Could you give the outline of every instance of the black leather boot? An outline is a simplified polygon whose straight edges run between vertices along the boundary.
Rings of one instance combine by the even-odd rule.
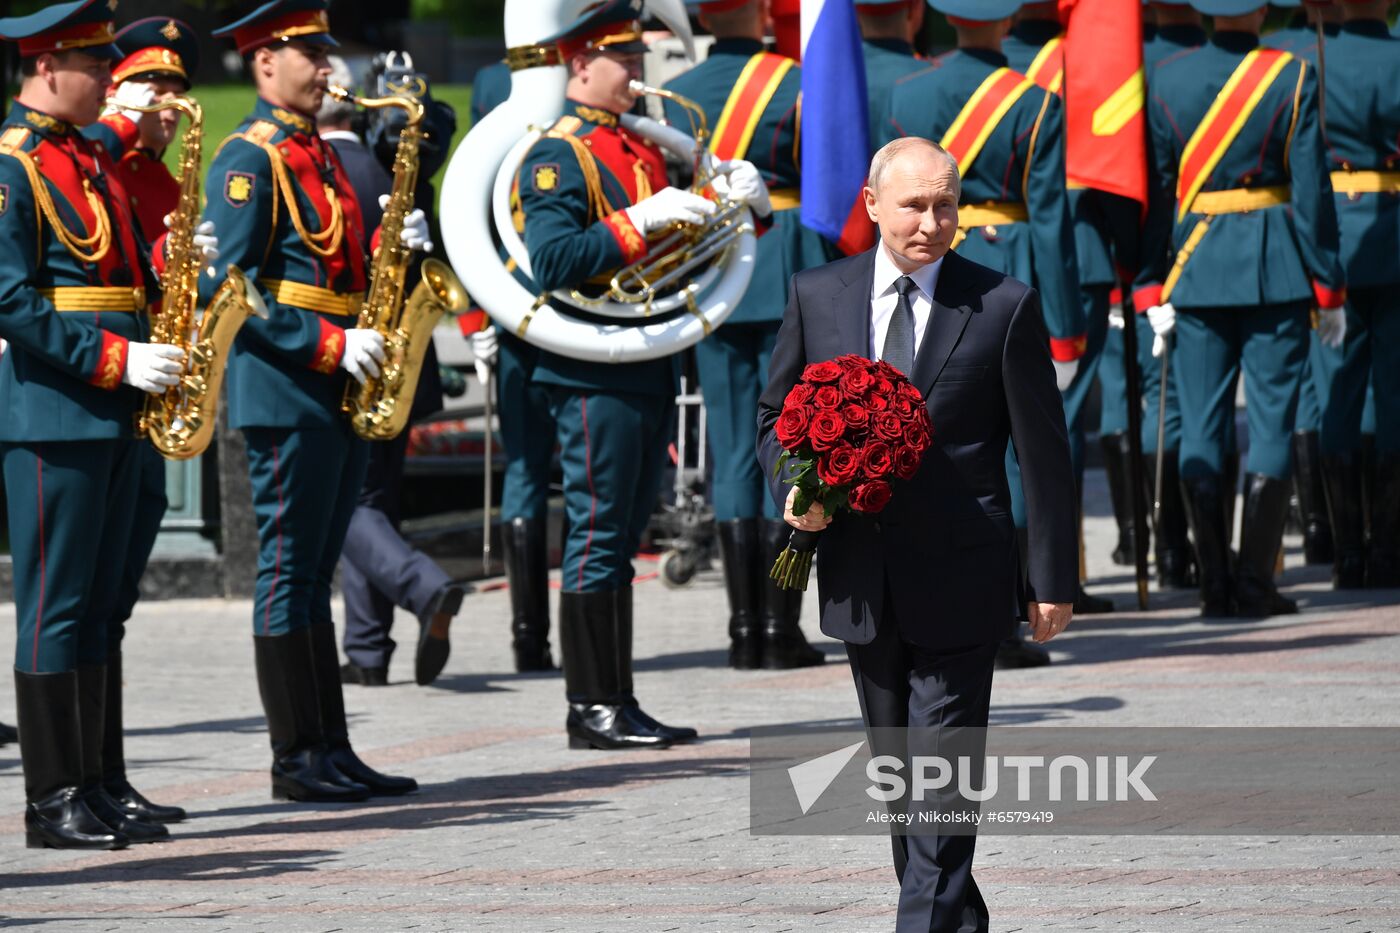
[[[630,670],[630,651],[624,658],[621,644],[622,622],[617,591],[577,593],[564,591],[560,595],[560,638],[568,706],[566,725],[570,748],[621,749],[667,748],[672,741],[641,722],[634,714],[636,707],[629,707],[624,689],[623,667],[625,662]]]
[[[103,665],[80,665],[78,672],[81,766],[82,772],[81,789],[91,811],[112,829],[128,837],[132,845],[168,840],[169,832],[163,824],[127,815],[107,794],[104,787],[104,748],[106,731],[107,667]]]
[[[1235,615],[1241,618],[1257,618],[1298,613],[1297,605],[1277,592],[1273,581],[1288,505],[1288,485],[1285,481],[1258,474],[1250,474],[1247,479],[1235,591]]]
[[[368,788],[371,796],[396,796],[410,793],[419,789],[416,780],[409,777],[385,775],[372,768],[361,760],[351,746],[338,667],[338,655],[334,625],[329,624],[310,625],[306,631],[313,661],[315,686],[320,716],[321,732],[330,763],[350,781]]]
[[[370,794],[369,787],[345,778],[330,761],[323,739],[309,636],[304,630],[281,635],[254,637],[255,661],[259,690],[267,719],[273,755],[271,771],[273,799],[309,802],[351,802],[366,800]]]
[[[517,518],[502,527],[502,541],[510,596],[512,645],[517,672],[555,671],[549,641],[550,619],[549,615],[547,525],[544,519]]]
[[[693,727],[676,727],[663,724],[642,710],[635,696],[633,680],[633,588],[629,586],[617,591],[616,610],[618,614],[620,691],[622,695],[625,715],[642,731],[649,731],[675,743],[693,740],[699,734]]]
[[[1159,587],[1166,589],[1191,589],[1197,585],[1197,580],[1194,554],[1187,535],[1188,526],[1179,475],[1178,450],[1167,450],[1162,457],[1162,497],[1154,539],[1155,559]],[[1155,488],[1156,456],[1147,459],[1149,476],[1149,505]]]
[[[1293,483],[1298,502],[1305,560],[1308,565],[1334,563],[1333,525],[1329,523],[1328,503],[1324,489],[1325,466],[1320,455],[1318,431],[1296,431],[1292,436],[1292,446],[1294,473]],[[1360,489],[1358,473],[1357,484],[1353,494],[1359,500]],[[1358,500],[1356,507],[1358,515],[1362,514]]]
[[[1400,454],[1382,454],[1375,458],[1375,477],[1371,500],[1371,534],[1367,570],[1367,586],[1375,588],[1400,588]]]
[[[18,732],[16,728],[0,721],[0,747],[10,744],[18,742]]]
[[[131,785],[127,778],[124,754],[123,723],[123,672],[122,653],[119,647],[109,654],[106,678],[105,728],[102,749],[102,783],[109,799],[126,815],[140,820],[165,824],[183,821],[187,814],[183,808],[152,803]]]
[[[1229,545],[1225,522],[1227,513],[1222,478],[1218,474],[1199,477],[1181,479],[1181,489],[1186,514],[1195,548],[1202,617],[1227,617],[1231,614],[1230,562]]]
[[[1359,589],[1365,587],[1367,562],[1364,534],[1364,516],[1361,497],[1361,469],[1359,457],[1355,452],[1321,459],[1321,478],[1324,483],[1327,514],[1330,518],[1330,541],[1333,558],[1333,585],[1335,589]]]
[[[793,528],[781,521],[769,520],[763,522],[763,547],[761,553],[761,607],[762,625],[760,667],[770,670],[799,668],[825,664],[825,654],[809,644],[801,630],[799,622],[803,591],[782,589],[769,577],[767,571],[788,543]]]
[[[762,640],[759,601],[759,587],[768,570],[760,561],[758,522],[754,519],[738,519],[716,523],[730,612],[728,631],[730,638],[729,665],[736,669],[754,669],[760,667]]]
[[[131,843],[127,836],[105,824],[90,808],[80,786],[82,779],[82,734],[80,722],[78,672],[32,674],[16,671],[15,675],[16,699],[27,806],[25,813],[26,846],[30,848],[93,849],[123,849]]]
[[[1112,561],[1119,566],[1131,566],[1135,563],[1136,525],[1132,499],[1130,495],[1130,469],[1128,435],[1121,432],[1100,436],[1100,442],[1113,510],[1118,530],[1118,542],[1112,553]]]

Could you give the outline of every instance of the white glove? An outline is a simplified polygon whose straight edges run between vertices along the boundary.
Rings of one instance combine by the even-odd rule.
[[[352,328],[345,331],[345,347],[340,366],[362,385],[370,378],[378,377],[381,371],[378,364],[385,360],[384,338],[378,331],[367,328]]]
[[[201,252],[202,266],[207,269],[220,256],[219,245],[219,240],[215,232],[215,223],[211,221],[203,221],[196,226],[192,240],[195,247]],[[169,229],[173,219],[173,214],[168,214],[163,218],[165,226]]]
[[[6,340],[0,337],[0,356],[3,356],[8,348],[8,344]]]
[[[495,327],[489,327],[471,335],[471,344],[474,356],[474,369],[479,382],[484,386],[488,384],[491,371],[495,365],[498,355],[498,340]]]
[[[122,378],[124,382],[150,394],[159,394],[168,388],[178,385],[184,369],[185,352],[174,345],[129,342],[127,350],[127,366]]]
[[[1146,313],[1155,336],[1152,349],[1153,358],[1158,358],[1165,352],[1167,345],[1167,336],[1172,333],[1176,325],[1177,314],[1173,306],[1169,302],[1148,308]]]
[[[148,106],[155,100],[155,90],[150,84],[133,81],[124,81],[116,87],[115,93],[107,99],[107,106],[104,113],[108,115],[119,114],[129,119],[134,123],[139,123],[146,113],[128,108],[132,106]]]
[[[416,208],[404,217],[400,237],[401,243],[411,250],[429,253],[433,251],[434,247],[424,213],[421,208]],[[379,205],[381,210],[386,208],[390,199],[388,195],[379,195]]]
[[[1055,369],[1057,389],[1061,392],[1067,391],[1074,379],[1079,367],[1079,360],[1064,361],[1052,360]]]
[[[758,217],[767,217],[773,212],[767,186],[755,165],[747,160],[729,160],[714,166],[716,174],[711,183],[715,191],[721,198],[744,202]]]
[[[1120,330],[1125,329],[1125,320],[1121,306],[1112,306],[1109,312],[1107,320],[1108,325],[1111,329]]]
[[[668,186],[655,194],[627,208],[626,213],[632,224],[645,236],[676,223],[699,224],[715,211],[715,204],[709,200],[687,191]]]
[[[1316,329],[1320,342],[1330,349],[1337,349],[1342,346],[1347,332],[1347,323],[1344,307],[1333,309],[1323,309],[1319,311]]]

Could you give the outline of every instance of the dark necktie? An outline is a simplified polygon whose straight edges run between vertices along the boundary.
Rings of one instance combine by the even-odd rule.
[[[898,295],[896,306],[890,319],[881,359],[908,375],[912,370],[915,352],[915,328],[914,317],[908,294],[915,287],[915,282],[907,275],[902,275],[894,284]]]

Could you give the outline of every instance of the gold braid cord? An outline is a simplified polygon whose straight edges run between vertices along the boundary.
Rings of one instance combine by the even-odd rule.
[[[300,238],[312,253],[323,259],[334,255],[340,251],[345,228],[344,217],[338,198],[333,187],[323,183],[323,189],[331,210],[331,217],[326,230],[311,233],[305,226],[285,162],[276,147],[262,142],[262,147],[268,153],[274,178],[286,204],[288,213]]]
[[[78,262],[85,263],[98,263],[108,254],[112,241],[112,232],[110,218],[102,202],[95,194],[87,177],[82,178],[84,194],[96,220],[96,230],[92,235],[83,237],[75,234],[65,226],[46,184],[28,153],[14,148],[9,154],[18,159],[25,168],[43,217],[47,220],[59,241]]]
[[[594,156],[585,144],[570,132],[550,131],[546,136],[565,140],[571,147],[584,175],[590,207],[595,218],[601,219],[613,213],[613,209],[604,192],[600,172]]]

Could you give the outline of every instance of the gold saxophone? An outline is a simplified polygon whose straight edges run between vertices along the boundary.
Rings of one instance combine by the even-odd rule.
[[[445,313],[457,314],[466,309],[466,292],[449,265],[434,259],[425,259],[421,266],[421,280],[405,303],[404,298],[405,280],[413,252],[400,241],[405,218],[413,209],[419,164],[418,151],[423,132],[424,107],[418,99],[406,95],[367,99],[356,96],[344,88],[332,86],[327,91],[335,98],[372,109],[396,107],[406,110],[409,119],[400,134],[393,169],[393,183],[381,224],[379,253],[373,259],[366,296],[356,327],[376,330],[384,337],[385,353],[380,376],[348,387],[342,409],[349,415],[355,434],[367,440],[390,440],[397,436],[407,424],[423,363],[435,326]]]
[[[197,312],[199,276],[203,267],[202,255],[192,242],[201,212],[200,182],[203,128],[202,107],[189,97],[177,97],[151,105],[126,107],[146,113],[175,108],[187,116],[190,123],[182,138],[178,180],[181,196],[169,220],[165,268],[161,278],[162,300],[160,311],[152,315],[150,341],[179,347],[186,352],[185,369],[179,384],[146,399],[137,430],[148,437],[165,459],[190,460],[206,450],[214,434],[218,399],[235,334],[250,315],[268,316],[263,301],[239,268],[229,265],[226,278],[200,316]]]

